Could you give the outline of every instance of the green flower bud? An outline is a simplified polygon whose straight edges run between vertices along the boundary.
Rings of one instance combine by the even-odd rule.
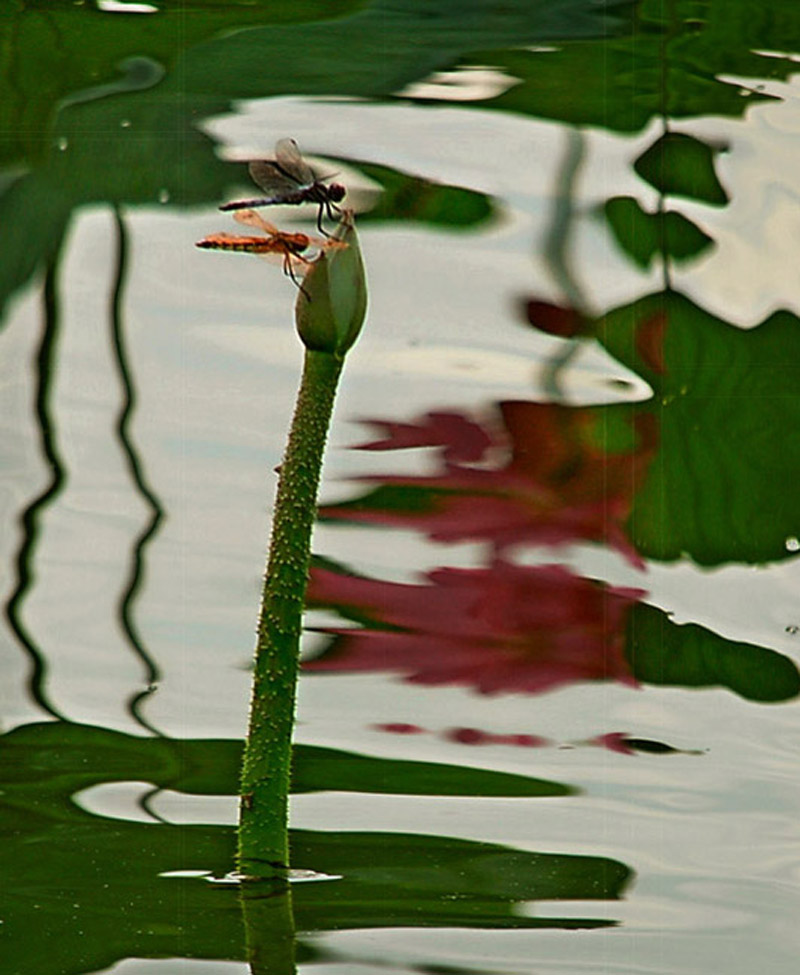
[[[324,247],[321,255],[311,266],[305,276],[295,304],[295,319],[298,333],[307,349],[343,356],[358,339],[366,314],[367,294],[365,269],[351,210],[345,210],[341,220],[333,235],[330,246]],[[336,247],[336,242],[346,245]]]

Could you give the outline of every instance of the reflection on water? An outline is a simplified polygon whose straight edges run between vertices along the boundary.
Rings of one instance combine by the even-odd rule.
[[[368,421],[385,436],[360,446],[369,451],[430,447],[435,451],[433,473],[422,476],[395,474],[360,478],[377,486],[357,499],[322,509],[324,518],[420,530],[436,541],[481,540],[489,549],[484,563],[472,569],[438,568],[419,586],[366,579],[341,567],[314,566],[308,593],[310,606],[329,607],[360,625],[325,630],[336,636],[320,658],[305,664],[309,671],[396,671],[417,684],[461,684],[487,693],[501,691],[539,692],[576,681],[607,679],[688,685],[723,685],[755,700],[784,700],[798,694],[800,677],[793,662],[765,648],[728,641],[698,626],[674,626],[667,615],[645,604],[646,590],[605,587],[557,565],[518,565],[508,560],[534,544],[560,548],[573,541],[604,541],[642,571],[646,565],[636,547],[635,500],[647,493],[650,468],[660,475],[659,420],[648,405],[576,408],[518,402],[498,404],[503,427],[492,433],[462,414],[430,414],[418,422]],[[667,332],[662,319],[649,318],[636,327],[636,348],[658,375],[667,372],[661,344]]]
[[[313,572],[308,598],[310,606],[333,606],[343,614],[369,623],[361,628],[339,630],[334,646],[320,659],[305,664],[309,671],[343,670],[350,671],[400,670],[412,682],[427,685],[458,684],[486,693],[502,691],[536,693],[577,681],[612,679],[635,684],[623,651],[627,610],[643,592],[606,588],[575,576],[560,566],[516,566],[503,560],[477,570],[439,569],[429,575],[426,585],[414,586],[380,582],[319,569]]]
[[[22,541],[15,557],[15,586],[5,605],[5,616],[16,641],[30,658],[30,673],[27,692],[41,709],[55,718],[63,717],[51,701],[46,687],[48,666],[39,646],[23,620],[22,611],[26,598],[36,579],[34,560],[41,516],[44,510],[62,491],[65,480],[65,469],[57,448],[51,411],[52,375],[55,365],[55,356],[59,325],[59,309],[57,297],[57,261],[47,269],[43,290],[43,333],[36,360],[36,414],[39,425],[41,452],[49,468],[50,482],[19,514],[19,523],[22,528]]]
[[[584,745],[607,748],[622,754],[632,755],[638,752],[653,754],[703,754],[702,750],[688,750],[676,748],[664,742],[641,738],[635,738],[620,732],[612,732],[575,742],[557,743],[543,736],[522,732],[501,734],[470,727],[449,728],[437,733],[416,725],[399,722],[374,725],[377,730],[400,735],[413,735],[429,733],[438,734],[443,740],[470,746],[500,745],[527,748],[544,748],[548,747],[571,748]]]
[[[133,693],[128,703],[128,710],[137,723],[155,733],[159,733],[144,717],[141,706],[161,678],[161,671],[146,647],[135,620],[134,609],[137,596],[144,582],[144,554],[148,544],[156,535],[164,514],[161,504],[147,481],[130,429],[136,406],[136,391],[128,359],[123,321],[124,296],[128,261],[128,239],[124,221],[118,209],[114,211],[117,247],[115,277],[112,294],[111,319],[116,364],[123,393],[123,400],[116,424],[116,432],[125,454],[129,476],[150,512],[150,517],[133,544],[129,576],[121,593],[118,610],[121,625],[131,649],[141,661],[144,669],[144,689]]]
[[[625,530],[635,493],[656,448],[656,427],[646,413],[633,425],[627,416],[619,416],[611,443],[604,413],[529,402],[499,403],[499,429],[486,429],[463,415],[433,413],[416,423],[371,421],[386,436],[361,447],[370,450],[388,450],[435,445],[437,471],[425,477],[386,476],[373,494],[344,505],[323,509],[323,516],[421,529],[436,541],[480,540],[489,544],[497,555],[524,544],[562,545],[583,540],[607,542],[641,567],[641,562]]]
[[[14,894],[4,909],[9,949],[27,962],[16,971],[40,971],[56,956],[71,970],[93,971],[111,957],[179,954],[189,942],[206,957],[242,957],[237,884],[207,884],[206,876],[226,877],[235,839],[232,828],[178,825],[159,817],[150,822],[87,812],[75,797],[86,788],[145,774],[156,787],[206,795],[225,794],[236,788],[239,743],[231,741],[179,741],[162,738],[138,738],[93,727],[54,723],[24,726],[6,735],[2,761],[6,786],[5,829],[10,838],[4,862],[10,881],[3,889]],[[331,882],[293,884],[293,911],[300,932],[370,927],[443,926],[473,928],[593,928],[611,923],[597,917],[540,918],[514,910],[521,901],[617,899],[630,879],[630,869],[608,858],[523,852],[491,844],[430,836],[380,832],[295,832],[291,838],[294,863]],[[528,797],[567,794],[558,784],[447,766],[373,760],[322,749],[298,748],[295,757],[295,791],[396,789],[421,794],[430,792]],[[291,919],[280,909],[272,923],[262,916],[264,906],[286,892],[272,886],[248,889],[244,923],[254,938],[252,912],[259,904],[258,943],[272,945],[283,941]],[[48,850],[59,836],[51,855],[29,861],[32,844]],[[53,870],[59,870],[59,890],[52,889]]]
[[[478,8],[407,2],[255,4],[133,18],[76,4],[41,16],[27,4],[3,27],[9,92],[0,109],[0,299],[15,337],[37,291],[36,332],[6,345],[0,394],[9,448],[3,543],[9,700],[25,702],[45,719],[3,728],[3,927],[12,975],[109,971],[139,965],[170,975],[196,963],[284,975],[299,971],[608,972],[795,971],[796,855],[787,839],[796,815],[797,582],[798,330],[792,199],[798,117],[795,88],[797,12],[735,1],[727,12],[588,4]],[[327,482],[348,478],[349,499],[323,505],[309,590],[310,626],[293,773],[293,868],[327,880],[261,889],[250,899],[229,882],[234,836],[211,802],[236,797],[249,656],[271,487],[297,367],[294,347],[281,338],[290,297],[252,262],[212,281],[191,248],[242,175],[232,162],[289,136],[335,160],[336,181],[370,186],[359,221],[373,288],[370,328],[351,361]],[[357,450],[343,450],[355,417],[373,431]]]

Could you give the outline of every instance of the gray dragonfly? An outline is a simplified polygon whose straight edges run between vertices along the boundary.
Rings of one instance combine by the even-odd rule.
[[[336,183],[326,184],[323,178],[318,178],[309,164],[304,160],[294,139],[284,137],[275,144],[275,160],[259,160],[248,163],[249,173],[254,182],[267,194],[263,197],[231,202],[218,207],[223,211],[237,210],[272,205],[298,205],[304,203],[318,204],[317,227],[323,235],[328,236],[322,225],[323,213],[331,220],[336,220],[336,214],[341,212],[337,204],[344,198],[346,191],[343,185]]]

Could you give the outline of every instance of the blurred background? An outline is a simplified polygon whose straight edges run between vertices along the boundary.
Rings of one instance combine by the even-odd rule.
[[[0,354],[2,643],[0,685],[3,931],[10,975],[117,972],[126,975],[238,975],[250,970],[232,862],[240,742],[246,727],[254,631],[276,478],[303,356],[293,325],[294,288],[277,267],[248,254],[198,251],[196,240],[238,228],[220,204],[259,195],[243,162],[271,156],[277,139],[294,137],[318,175],[346,185],[367,265],[370,305],[365,332],[348,359],[326,460],[300,686],[292,823],[297,971],[334,975],[363,972],[729,974],[796,970],[800,527],[800,322],[798,174],[800,14],[791,0],[683,2],[364,0],[211,3],[18,0],[0,16]],[[282,229],[315,234],[316,206],[262,209]]]

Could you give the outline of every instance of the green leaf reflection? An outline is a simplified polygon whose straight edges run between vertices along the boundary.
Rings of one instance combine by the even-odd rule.
[[[719,565],[727,562],[764,563],[792,556],[787,540],[795,536],[800,522],[800,497],[792,489],[800,461],[800,401],[795,364],[800,360],[800,321],[788,312],[777,312],[755,329],[739,330],[699,308],[683,295],[671,292],[649,296],[612,312],[600,323],[599,336],[612,355],[641,374],[655,389],[655,399],[632,409],[653,414],[659,425],[659,448],[636,492],[630,528],[637,550],[646,557],[669,561],[687,555],[702,565]],[[647,350],[646,325],[657,319],[663,323],[657,349]]]
[[[0,869],[0,909],[4,922],[4,961],[16,975],[72,975],[99,971],[126,957],[169,957],[243,960],[244,935],[236,885],[211,884],[206,877],[223,877],[232,866],[235,844],[234,827],[174,824],[158,820],[138,821],[94,815],[82,807],[79,793],[94,784],[129,781],[208,794],[227,794],[237,778],[240,743],[232,741],[178,741],[139,738],[100,728],[53,722],[20,727],[0,738],[0,766],[4,783],[0,812],[5,843]],[[599,918],[522,916],[517,905],[534,900],[592,900],[620,898],[631,873],[622,863],[602,857],[530,853],[491,844],[426,835],[293,831],[293,866],[327,875],[330,879],[292,887],[296,928],[306,932],[379,926],[438,926],[490,928],[567,928],[604,926],[613,923]],[[366,789],[367,781],[348,759],[335,772],[337,757],[321,749],[308,761],[297,751],[309,788]],[[395,762],[379,762],[381,776],[390,781]],[[298,962],[312,955],[310,946],[298,945]],[[151,808],[145,802],[135,813],[142,820]]]
[[[51,722],[20,727],[4,736],[0,762],[2,781],[26,788],[38,787],[42,774],[55,776],[56,781],[49,790],[56,793],[67,787],[70,794],[107,781],[147,781],[157,787],[191,794],[234,795],[238,793],[242,743],[231,739],[199,739],[141,738],[103,728],[69,723]],[[444,764],[376,758],[319,746],[297,745],[294,750],[293,793],[305,793],[325,790],[385,794],[516,797],[563,796],[576,792],[572,787],[560,783],[501,772]]]
[[[358,215],[359,223],[383,220],[402,220],[451,229],[472,227],[488,221],[494,214],[494,207],[486,195],[461,187],[438,184],[428,180],[411,176],[388,167],[354,161],[350,163],[372,180],[380,184],[383,190],[374,207]]]
[[[714,168],[715,149],[701,140],[685,134],[668,132],[650,146],[634,163],[634,168],[639,176],[664,195],[675,195],[697,200],[714,205],[723,205],[728,202],[728,197],[717,177]]]
[[[648,268],[657,255],[668,257],[678,262],[697,256],[713,244],[712,239],[680,213],[673,211],[650,213],[644,210],[636,200],[630,197],[614,197],[606,202],[603,209],[605,216],[620,247],[641,267]]]
[[[800,674],[795,663],[788,657],[769,649],[726,639],[706,628],[695,624],[677,625],[670,620],[667,614],[652,606],[641,604],[632,609],[627,628],[626,655],[638,680],[649,684],[688,687],[725,687],[748,700],[765,703],[789,700],[800,694]]]

